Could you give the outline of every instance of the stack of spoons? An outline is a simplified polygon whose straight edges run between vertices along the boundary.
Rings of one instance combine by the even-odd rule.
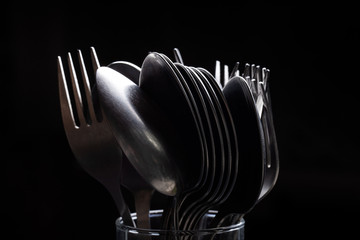
[[[144,228],[151,228],[148,217],[151,198],[154,191],[172,198],[171,203],[163,206],[164,210],[162,228],[173,229],[193,230],[198,228],[202,218],[208,211],[216,211],[216,216],[211,223],[214,227],[237,222],[270,192],[277,179],[279,168],[279,159],[272,114],[269,85],[269,70],[255,65],[246,64],[241,74],[237,62],[230,75],[225,64],[222,78],[220,64],[217,60],[214,75],[204,68],[185,65],[178,49],[174,49],[175,62],[162,53],[151,52],[145,58],[141,67],[125,61],[114,62],[107,66],[99,66],[94,48],[92,48],[92,58],[96,75],[91,97],[99,101],[100,111],[123,154],[119,159],[122,167],[120,183],[134,194],[138,222],[127,223]],[[61,61],[59,82],[65,82]],[[67,134],[70,144],[72,135]],[[126,202],[121,202],[122,206],[127,207]],[[121,210],[120,215],[126,214]]]

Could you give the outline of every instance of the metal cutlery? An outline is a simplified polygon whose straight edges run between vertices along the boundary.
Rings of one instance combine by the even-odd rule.
[[[216,61],[214,75],[204,68],[185,65],[179,49],[174,49],[175,63],[163,53],[151,52],[144,59],[141,68],[129,62],[123,61],[112,62],[106,67],[100,67],[95,50],[91,48],[91,58],[96,78],[92,92],[81,52],[78,50],[79,64],[83,81],[79,83],[70,52],[68,56],[71,87],[68,86],[62,61],[58,56],[58,70],[60,102],[64,127],[71,149],[82,168],[106,187],[112,196],[125,223],[131,226],[135,226],[127,204],[124,200],[120,186],[126,187],[133,195],[137,214],[136,225],[141,228],[152,228],[149,219],[152,197],[155,190],[172,200],[163,206],[162,225],[163,229],[172,229],[195,230],[204,225],[203,218],[209,211],[218,212],[210,224],[213,228],[237,222],[271,191],[277,180],[279,172],[279,156],[273,120],[269,83],[269,70],[254,64],[246,64],[241,75],[238,61],[230,72],[227,64],[222,67],[220,61]]]
[[[178,168],[174,163],[174,159],[184,157],[184,154],[176,147],[180,144],[173,135],[176,132],[172,124],[161,110],[141,88],[122,74],[108,67],[100,67],[97,71],[97,88],[99,95],[100,104],[109,122],[115,138],[123,151],[131,163],[141,176],[153,186],[158,191],[166,195],[173,196],[182,188],[181,173]]]
[[[233,213],[245,214],[252,209],[256,203],[261,191],[264,179],[264,172],[266,160],[264,136],[262,125],[255,106],[254,100],[245,79],[239,76],[236,76],[229,80],[228,84],[224,87],[223,92],[233,117],[238,139],[239,161],[239,169],[238,178],[235,186],[233,192],[226,203],[232,206]],[[231,213],[229,210],[221,210],[222,215],[226,212]]]
[[[258,82],[257,87],[258,86],[256,94],[258,98],[257,102],[263,102],[260,110],[258,106],[258,111],[260,115],[266,136],[267,146],[267,157],[268,159],[267,164],[264,183],[260,196],[260,200],[264,198],[272,189],[274,187],[278,177],[279,171],[279,154],[278,150],[276,137],[275,128],[273,121],[273,115],[271,103],[270,91],[269,78],[270,70],[259,66],[255,67],[255,65],[245,64],[245,70],[243,76],[249,79],[251,77],[256,78],[251,82]]]
[[[87,71],[85,67],[81,51],[78,49],[78,54],[83,83],[79,85],[71,54],[68,52],[68,62],[70,71],[72,90],[69,88],[66,79],[61,57],[58,57],[58,76],[60,103],[63,123],[69,144],[79,164],[86,172],[105,186],[113,198],[120,214],[128,225],[135,226],[133,222],[127,205],[124,200],[120,186],[122,166],[122,152],[118,145],[108,124],[106,116],[101,113],[101,109],[95,109],[99,106],[93,103],[94,96],[90,89],[89,81]],[[99,66],[95,63],[98,63],[95,51],[92,47],[92,59],[96,70]],[[71,101],[70,96],[71,90],[74,96],[74,102]],[[86,96],[81,96],[83,91]]]
[[[269,78],[270,70],[266,68],[262,68],[258,65],[246,63],[243,72],[242,77],[244,77],[250,89],[254,99],[256,108],[260,118],[264,133],[264,140],[266,148],[266,166],[264,176],[264,181],[261,193],[259,199],[259,201],[265,197],[271,190],[274,187],[278,177],[279,171],[279,156],[275,131],[273,120],[273,116],[270,93]],[[223,80],[220,79],[220,62],[216,60],[215,69],[215,76],[219,76],[217,80],[219,83]],[[238,67],[238,63],[236,63],[232,72],[235,76],[239,74]]]
[[[183,173],[184,177],[184,189],[180,190],[174,199],[174,205],[170,213],[166,213],[164,223],[166,225],[170,223],[170,217],[172,217],[172,223],[177,229],[178,210],[178,205],[181,205],[186,198],[201,187],[204,183],[204,178],[206,175],[208,161],[206,153],[204,150],[203,126],[200,117],[199,109],[195,103],[194,95],[191,92],[188,85],[180,73],[167,57],[158,53],[151,53],[146,58],[142,66],[142,73],[140,77],[140,87],[154,98],[170,118],[173,123],[177,126],[179,138],[183,139],[182,147],[190,156],[183,158],[178,158],[175,160]],[[185,140],[192,139],[191,142]],[[157,87],[160,84],[161,88]]]
[[[136,216],[136,223],[137,227],[145,229],[150,229],[150,224],[149,213],[150,209],[152,196],[155,190],[137,171],[132,165],[124,154],[123,160],[122,173],[122,177],[121,184],[130,191],[133,195],[135,204]],[[138,85],[141,68],[129,62],[125,61],[117,61],[106,66],[122,74],[133,82]]]
[[[203,206],[197,210],[199,212],[193,216],[197,217],[190,222],[193,229],[196,227],[197,223],[200,219],[208,210],[216,208],[216,206],[221,205],[229,196],[233,189],[238,172],[238,151],[237,138],[232,117],[229,109],[225,101],[226,101],[221,91],[213,77],[208,75],[208,73],[204,68],[190,68],[197,74],[210,94],[210,97],[214,103],[215,108],[218,113],[220,125],[224,140],[224,145],[222,148],[225,154],[223,165],[224,165],[223,178],[220,186],[221,190],[213,193],[213,196],[206,200],[206,204],[202,204]]]
[[[216,109],[215,103],[211,99],[210,93],[204,85],[204,83],[192,69],[188,68],[189,72],[192,73],[193,78],[199,86],[205,101],[207,104],[210,122],[212,130],[212,134],[214,146],[212,148],[212,158],[209,167],[209,180],[204,187],[201,195],[198,199],[194,199],[192,202],[184,212],[180,222],[184,224],[184,228],[191,228],[189,227],[195,224],[190,222],[196,221],[199,218],[194,215],[200,214],[199,209],[208,204],[216,199],[217,195],[222,189],[221,187],[223,183],[226,166],[225,160],[226,158],[224,149],[225,147],[224,141],[225,136],[223,135],[222,128],[223,123],[220,122],[220,118],[219,113]],[[181,221],[185,218],[185,222]]]

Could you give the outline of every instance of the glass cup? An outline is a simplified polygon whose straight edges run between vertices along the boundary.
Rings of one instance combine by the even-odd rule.
[[[161,221],[163,210],[151,210],[149,215],[150,217],[150,223],[153,229],[142,229],[125,225],[120,217],[116,221],[116,240],[244,240],[244,232],[245,222],[243,218],[241,221],[235,224],[228,224],[230,225],[222,224],[224,226],[213,228],[209,228],[208,226],[213,218],[216,216],[216,211],[209,211],[203,218],[200,222],[199,230],[186,231],[184,230],[161,230]],[[136,214],[132,214],[133,219],[136,223]]]

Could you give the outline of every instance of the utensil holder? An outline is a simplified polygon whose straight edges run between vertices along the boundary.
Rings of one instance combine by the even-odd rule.
[[[212,220],[216,215],[216,211],[210,211],[206,214],[204,216],[199,225],[199,230],[162,230],[161,228],[162,216],[163,210],[151,210],[149,214],[150,218],[151,229],[144,229],[128,226],[124,224],[121,218],[116,219],[116,240],[244,240],[244,233],[245,223],[244,219],[235,224],[212,228],[208,228]],[[136,214],[132,213],[132,218],[136,223]]]

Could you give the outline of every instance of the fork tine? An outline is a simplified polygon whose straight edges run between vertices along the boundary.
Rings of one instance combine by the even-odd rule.
[[[233,67],[232,71],[230,75],[230,79],[231,78],[238,75],[236,74],[239,73],[238,66],[239,68],[239,62],[236,62],[234,68]]]
[[[255,99],[256,101],[258,93],[257,87],[256,80],[257,79],[251,78],[251,79],[249,78],[250,79],[251,87],[252,92]]]
[[[253,79],[252,79],[248,76],[246,76],[245,79],[247,82],[251,92],[254,98],[255,101],[257,97],[255,87],[254,89],[254,84]]]
[[[266,69],[265,71],[264,80],[266,83],[267,86],[269,84],[270,70],[270,69]]]
[[[219,86],[221,86],[221,78],[220,73],[221,75],[220,70],[220,61],[216,60],[215,73],[215,79]]]
[[[174,51],[173,49],[176,61],[177,62],[181,64],[184,64],[181,54],[178,48],[174,48]]]
[[[255,64],[251,64],[250,69],[250,77],[254,87],[255,95],[256,97],[258,92],[257,86],[256,71],[256,66]]]
[[[78,50],[78,55],[80,66],[81,71],[82,75],[83,83],[84,88],[87,102],[88,104],[89,116],[90,124],[92,121],[96,121],[96,117],[93,104],[92,97],[89,80],[87,72],[83,58],[81,51],[82,50]]]
[[[68,61],[70,72],[71,79],[73,90],[75,103],[80,126],[83,125],[87,124],[86,123],[83,110],[83,106],[80,89],[79,86],[78,81],[75,70],[74,66],[70,52],[68,54]]]
[[[91,49],[91,56],[92,64],[95,76],[96,76],[96,71],[100,66],[98,58],[94,47],[89,48]]]
[[[262,81],[262,75],[261,68],[258,64],[256,67],[256,69],[255,76],[256,80],[258,83]]]
[[[222,86],[225,86],[229,79],[229,69],[228,65],[224,65],[224,69],[223,76]]]
[[[269,101],[270,101],[269,92],[269,83],[270,69],[266,69],[265,72],[264,77],[265,87],[264,85],[265,89],[266,96],[268,100]]]
[[[249,77],[250,79],[250,64],[248,63],[246,63],[244,68],[243,77],[246,77],[244,78]]]
[[[256,69],[255,64],[251,64],[250,69],[250,78],[253,79],[255,78],[255,67]]]
[[[264,85],[264,90],[266,90],[267,82],[266,73],[266,69],[264,66],[262,69],[262,81]]]
[[[261,92],[261,86],[260,86],[262,83],[262,74],[260,65],[257,65],[255,71],[256,87],[258,95],[259,95],[263,94]]]
[[[262,90],[263,90],[263,81],[262,70],[259,64],[258,66],[257,64],[256,69],[256,81],[258,94],[258,98],[262,98],[264,93]],[[260,112],[261,114],[261,111]]]
[[[250,89],[251,89],[251,80],[249,76],[244,76],[245,79]]]
[[[71,126],[75,127],[76,126],[72,108],[69,94],[65,76],[62,61],[60,56],[58,56],[57,63],[58,71],[58,75],[59,93],[61,110],[64,126]]]

